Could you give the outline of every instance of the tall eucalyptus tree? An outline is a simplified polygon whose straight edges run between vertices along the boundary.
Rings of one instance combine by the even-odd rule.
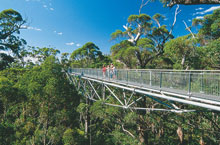
[[[124,40],[117,44],[113,46],[112,45],[111,51],[113,59],[118,60],[123,63],[128,67],[131,68],[134,66],[139,66],[139,68],[145,68],[147,64],[153,60],[155,58],[163,54],[164,50],[164,46],[167,41],[172,38],[173,38],[172,31],[173,27],[175,23],[177,14],[179,13],[178,9],[177,7],[175,14],[175,20],[170,30],[168,30],[166,25],[162,25],[162,23],[165,17],[164,16],[160,14],[156,14],[152,17],[146,14],[134,15],[130,15],[128,18],[128,23],[127,24],[123,26],[125,30],[126,31],[117,30],[113,33],[111,34],[111,38],[114,39],[122,37]],[[133,66],[126,61],[130,60],[134,60]],[[125,55],[128,54],[130,55]]]
[[[23,27],[21,26],[27,22],[22,18],[21,14],[16,11],[12,9],[7,9],[0,12],[0,70],[2,70],[6,68],[11,63],[14,61],[14,57],[12,56],[20,57],[20,52],[23,48],[23,47],[26,43],[26,41],[18,36],[19,33],[20,35],[20,29]],[[11,51],[12,55],[6,54],[9,53],[10,53]],[[5,51],[7,53],[2,53]]]

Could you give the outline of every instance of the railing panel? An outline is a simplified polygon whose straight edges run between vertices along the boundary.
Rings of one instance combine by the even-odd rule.
[[[142,75],[141,73],[142,79],[142,86],[151,86],[152,85],[151,82],[152,84],[151,77],[151,72],[147,71],[141,71]]]
[[[220,71],[215,72],[209,71],[174,71],[168,70],[170,71],[158,70],[121,70],[123,69],[116,70],[114,74],[111,73],[111,71],[107,71],[104,75],[101,69],[80,69],[74,68],[67,71],[74,73],[80,74],[97,79],[101,79],[109,81],[116,81],[122,83],[143,87],[152,88],[164,91],[173,92],[178,94],[182,94],[196,97],[201,98],[220,101]]]
[[[181,90],[183,92],[187,93],[187,92],[189,88],[189,73],[177,72],[163,72],[162,75],[162,89],[163,87],[166,91],[166,89]]]

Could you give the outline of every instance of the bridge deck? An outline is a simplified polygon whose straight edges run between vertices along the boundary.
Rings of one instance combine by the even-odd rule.
[[[103,74],[102,69],[70,69],[69,71],[73,73],[80,74],[88,77],[105,81],[109,81],[114,82],[130,85],[141,88],[146,88],[178,94],[182,95],[186,95],[190,97],[194,97],[200,99],[210,100],[215,102],[219,104],[220,102],[220,71],[188,71],[154,70],[116,70],[114,74],[108,71]]]

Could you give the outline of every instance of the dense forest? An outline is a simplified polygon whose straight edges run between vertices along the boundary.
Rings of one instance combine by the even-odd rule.
[[[48,145],[57,144],[73,145],[78,144],[129,144],[133,145],[136,144],[159,144],[198,144],[202,145],[207,144],[217,145],[220,144],[220,116],[219,112],[215,112],[204,109],[200,109],[198,112],[184,113],[158,112],[150,112],[130,110],[126,110],[119,108],[106,106],[99,102],[90,102],[75,90],[75,86],[71,84],[63,70],[67,70],[69,67],[76,68],[101,68],[103,64],[114,63],[117,68],[160,69],[182,69],[186,70],[203,69],[213,70],[220,69],[220,9],[215,10],[212,14],[204,16],[204,19],[194,19],[191,26],[186,25],[186,29],[189,33],[188,35],[175,38],[172,34],[174,27],[176,18],[180,12],[178,5],[176,8],[173,25],[169,27],[164,24],[165,16],[158,13],[152,16],[142,13],[141,10],[146,4],[143,0],[138,15],[130,15],[127,20],[127,25],[123,26],[124,30],[117,30],[111,34],[111,40],[118,42],[110,48],[110,55],[104,55],[96,44],[89,42],[85,44],[71,53],[62,53],[61,55],[59,50],[47,47],[41,48],[33,46],[28,46],[25,40],[20,37],[20,31],[27,22],[23,18],[20,13],[12,9],[7,9],[0,12],[0,104],[0,145],[7,145],[13,144],[20,145],[29,144],[33,145],[48,144]],[[198,32],[194,33],[191,30],[195,27]],[[171,2],[167,0],[163,2],[167,4]]]

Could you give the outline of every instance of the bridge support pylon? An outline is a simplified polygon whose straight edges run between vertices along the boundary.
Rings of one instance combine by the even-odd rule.
[[[184,106],[183,104],[178,104],[171,100],[167,99],[160,98],[156,97],[159,95],[162,96],[166,96],[163,94],[159,94],[152,91],[145,91],[123,85],[120,85],[116,83],[114,83],[110,81],[98,80],[81,75],[77,74],[68,74],[68,76],[70,80],[74,85],[80,94],[90,100],[94,102],[100,101],[101,102],[106,105],[108,105],[114,107],[119,107],[124,109],[128,109],[132,111],[135,110],[140,110],[149,112],[152,111],[162,111],[173,112],[177,113],[192,112],[197,111],[194,109],[180,109],[182,108],[177,105]],[[146,102],[144,102],[144,106],[140,106],[143,105],[143,104],[144,99]]]

